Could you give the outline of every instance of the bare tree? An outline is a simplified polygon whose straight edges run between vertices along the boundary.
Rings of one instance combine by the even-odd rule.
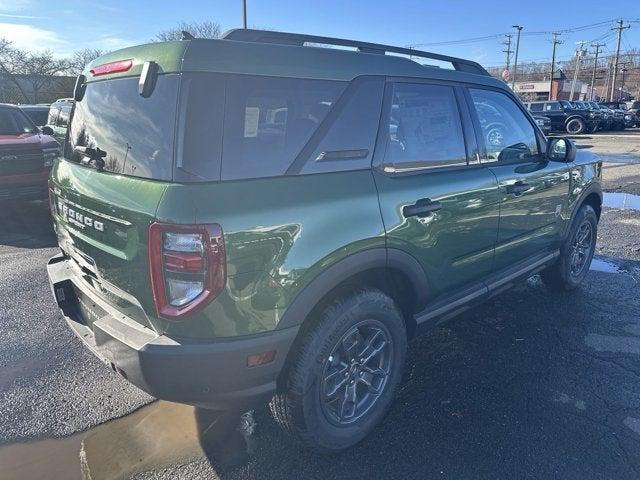
[[[106,52],[100,49],[85,48],[85,49],[75,51],[69,60],[69,65],[67,73],[71,75],[79,75],[84,70],[85,66],[95,59],[105,54]]]
[[[47,50],[40,52],[29,52],[20,50],[16,50],[20,55],[15,59],[13,64],[14,74],[22,75],[23,81],[30,84],[33,98],[30,100],[34,103],[38,103],[40,91],[46,86],[55,85],[58,80],[56,77],[68,70],[69,66],[69,60],[55,58],[51,50]]]
[[[17,64],[21,54],[13,45],[11,41],[0,37],[0,82],[2,101],[7,101],[8,93],[9,83],[17,90],[24,101],[29,101],[29,98],[15,76],[17,68]]]
[[[186,31],[197,38],[215,39],[221,37],[221,28],[219,24],[213,21],[191,22],[181,21],[176,27],[160,31],[151,41],[158,42],[180,40],[182,37],[182,31]]]

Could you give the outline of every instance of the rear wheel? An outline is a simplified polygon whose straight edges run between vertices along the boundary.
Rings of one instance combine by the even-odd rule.
[[[571,118],[566,124],[566,131],[571,134],[580,134],[586,131],[587,127],[585,121],[580,118]]]
[[[271,401],[271,410],[277,422],[287,431],[308,447],[327,452],[343,450],[361,441],[382,419],[392,402],[395,389],[401,377],[405,359],[407,338],[404,321],[393,300],[378,290],[365,290],[335,302],[324,311],[320,320],[305,336],[288,372],[285,383]]]
[[[583,205],[578,212],[572,224],[568,235],[560,250],[560,256],[555,264],[549,267],[540,274],[546,285],[554,289],[567,291],[577,288],[584,279],[589,270],[595,249],[597,237],[597,225],[598,221],[596,213],[590,205]]]

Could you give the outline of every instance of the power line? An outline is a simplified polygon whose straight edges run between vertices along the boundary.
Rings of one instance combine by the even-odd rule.
[[[505,34],[505,40],[502,44],[506,46],[506,49],[503,49],[503,51],[506,55],[506,65],[505,70],[507,71],[509,70],[511,54],[513,52],[511,49],[511,44],[512,34],[508,33],[510,34]]]

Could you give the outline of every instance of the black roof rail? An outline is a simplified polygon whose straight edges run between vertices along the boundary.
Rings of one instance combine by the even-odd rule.
[[[476,62],[459,58],[408,48],[330,37],[282,32],[251,29],[233,29],[228,31],[223,35],[223,39],[238,41],[304,46],[305,43],[312,43],[350,47],[355,48],[364,53],[383,54],[388,52],[436,60],[451,63],[455,70],[464,72],[489,76],[489,74],[481,65]]]

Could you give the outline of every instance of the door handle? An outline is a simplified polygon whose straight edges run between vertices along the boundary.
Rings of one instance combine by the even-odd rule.
[[[530,185],[521,181],[517,181],[514,183],[506,186],[506,191],[508,194],[512,194],[516,196],[520,196],[521,195],[530,189],[531,187]]]
[[[426,217],[437,211],[441,209],[442,207],[441,203],[437,201],[432,201],[428,198],[424,198],[416,201],[416,203],[412,205],[408,205],[404,206],[402,210],[403,214],[406,218],[416,216],[421,218]]]

